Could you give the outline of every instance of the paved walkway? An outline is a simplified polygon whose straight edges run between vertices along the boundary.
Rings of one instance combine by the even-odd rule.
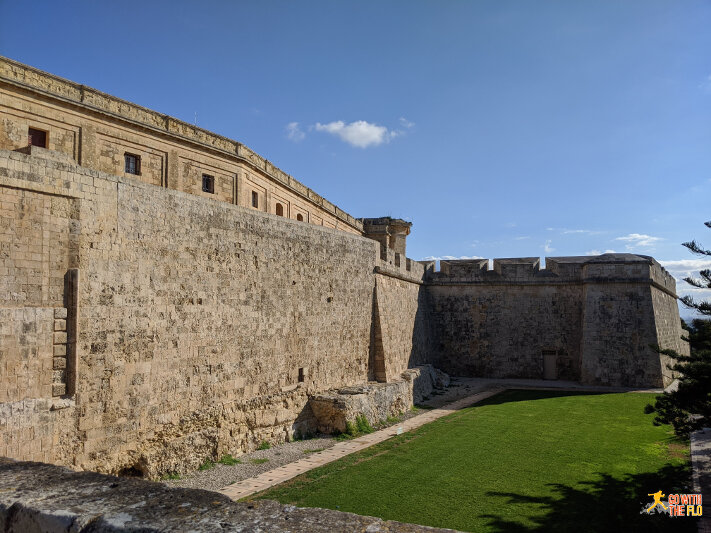
[[[706,428],[691,434],[691,453],[693,472],[694,492],[702,494],[702,503],[704,508],[704,512],[699,522],[698,533],[711,533],[711,508],[708,504],[711,499],[711,428]]]
[[[576,382],[514,379],[495,379],[473,378],[459,381],[474,387],[477,392],[439,408],[432,409],[393,426],[351,440],[340,442],[321,452],[313,453],[308,457],[274,469],[254,477],[223,487],[220,492],[235,500],[241,499],[286,481],[317,467],[324,465],[350,454],[360,451],[397,435],[417,428],[460,409],[470,406],[507,389],[520,389],[577,390],[610,392],[629,391],[634,389],[615,389],[608,387],[594,387],[581,385]],[[641,392],[662,392],[659,390],[646,390]]]
[[[466,407],[499,393],[503,389],[497,389],[482,392],[460,399],[441,408],[433,409],[411,418],[399,424],[350,440],[337,443],[333,446],[323,451],[314,453],[308,457],[264,473],[258,476],[238,482],[223,488],[219,491],[231,498],[237,500],[284,482],[310,470],[367,448],[402,433],[412,430],[449,414],[453,411]]]

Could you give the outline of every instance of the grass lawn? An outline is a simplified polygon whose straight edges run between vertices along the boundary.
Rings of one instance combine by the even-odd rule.
[[[642,409],[654,396],[640,393],[602,394],[518,390],[501,393],[481,403],[317,469],[250,498],[273,499],[298,506],[330,508],[406,522],[471,531],[600,531],[611,532],[696,531],[694,519],[639,514],[653,499],[647,495],[661,489],[665,494],[691,491],[688,444],[676,440],[668,427],[655,427]]]

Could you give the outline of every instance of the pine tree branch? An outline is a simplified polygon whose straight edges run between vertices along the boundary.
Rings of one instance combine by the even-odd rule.
[[[689,249],[691,252],[697,255],[702,255],[711,256],[711,250],[706,250],[698,243],[694,240],[688,242],[682,243],[682,245]]]
[[[695,287],[700,288],[706,288],[706,286],[700,281],[696,279],[691,277],[686,277],[688,278],[684,278],[684,281]]]

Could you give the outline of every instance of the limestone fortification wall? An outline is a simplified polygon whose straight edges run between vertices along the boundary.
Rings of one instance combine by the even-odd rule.
[[[0,317],[0,455],[69,465],[106,472],[138,470],[151,477],[194,469],[205,459],[252,449],[262,441],[279,442],[319,427],[308,400],[329,390],[362,385],[369,380],[400,381],[405,370],[428,362],[454,375],[542,378],[547,357],[554,360],[555,377],[613,385],[662,385],[663,363],[648,345],[679,346],[679,321],[670,278],[652,258],[620,254],[590,258],[549,258],[543,270],[535,258],[496,260],[490,272],[485,261],[443,261],[437,273],[432,263],[417,263],[364,237],[296,221],[78,166],[68,155],[34,147],[24,153],[0,151]]]
[[[378,245],[375,241],[332,229],[318,227],[76,166],[72,161],[39,149],[32,149],[46,158],[0,151],[0,185],[3,228],[3,291],[0,303],[3,369],[0,417],[0,455],[69,464],[108,472],[136,466],[147,474],[193,468],[206,457],[250,449],[263,440],[280,441],[310,426],[306,394],[366,382],[369,371],[371,324]],[[77,359],[73,401],[51,400],[55,341],[64,341]],[[64,275],[69,267],[79,270],[76,340],[54,330],[66,327]]]
[[[629,254],[607,254],[597,257],[572,257],[546,258],[546,269],[541,269],[538,258],[493,259],[493,269],[488,270],[488,260],[442,261],[439,273],[429,267],[426,284],[432,335],[432,363],[452,375],[477,375],[491,377],[518,377],[539,378],[545,374],[544,362],[549,356],[555,378],[580,380],[585,383],[621,386],[660,386],[669,384],[673,377],[666,367],[667,358],[658,354],[651,346],[656,345],[688,354],[688,345],[680,339],[682,334],[674,290],[674,280],[653,258]]]
[[[366,387],[358,402],[372,417],[395,413],[422,394],[423,380],[413,377],[430,363],[452,375],[565,379],[619,386],[661,386],[674,378],[652,344],[686,353],[689,345],[682,343],[674,280],[653,258],[628,254],[549,258],[543,270],[537,258],[495,259],[491,271],[486,260],[460,261],[416,262],[404,256],[410,222],[384,217],[358,221],[238,143],[146,109],[0,57],[0,456],[49,462],[112,473],[138,470],[149,476],[192,470],[206,459],[253,449],[262,441],[279,442],[324,426],[313,409],[329,411],[345,387]],[[27,145],[29,127],[46,132],[48,149]],[[140,156],[140,174],[124,174],[124,153]],[[214,193],[201,190],[202,173],[215,177]],[[389,386],[364,386],[369,381],[387,382]]]
[[[195,126],[79,84],[41,71],[0,56],[0,150],[12,150],[28,146],[28,127],[47,132],[47,148],[66,154],[82,166],[116,175],[131,177],[149,183],[251,208],[253,193],[257,198],[257,209],[275,214],[279,203],[284,217],[358,234],[364,233],[362,223],[242,144]],[[138,175],[124,174],[124,153],[134,154],[140,158],[140,171]],[[202,188],[202,174],[214,177],[214,192],[205,192]]]

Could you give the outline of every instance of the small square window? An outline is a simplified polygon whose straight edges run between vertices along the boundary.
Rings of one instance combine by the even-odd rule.
[[[28,129],[28,145],[41,147],[43,148],[47,148],[47,138],[48,136],[46,131],[41,130],[30,127]]]
[[[214,176],[203,174],[202,177],[202,191],[209,193],[214,194]]]
[[[140,175],[140,163],[141,161],[140,156],[133,154],[125,153],[125,173],[136,175]]]
[[[256,191],[252,191],[252,207],[257,208],[259,207],[259,196],[257,192]]]

